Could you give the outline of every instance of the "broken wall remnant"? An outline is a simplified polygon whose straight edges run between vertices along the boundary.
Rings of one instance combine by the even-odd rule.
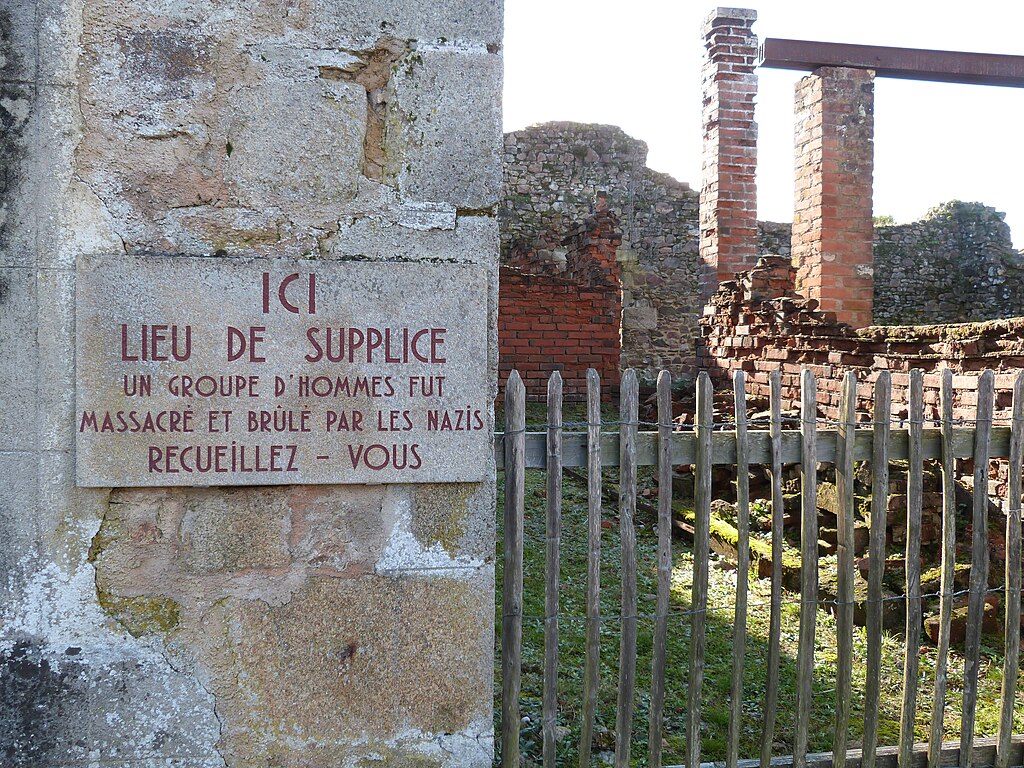
[[[211,767],[341,765],[490,766],[492,757],[494,479],[469,483],[186,488],[82,488],[75,486],[75,268],[96,257],[227,259],[256,270],[266,258],[475,264],[486,276],[486,401],[496,395],[497,205],[500,187],[501,2],[384,3],[320,0],[298,3],[14,0],[0,3],[0,151],[5,169],[0,186],[0,470],[2,633],[0,637],[0,752],[11,766],[66,765],[100,761]],[[183,286],[203,312],[219,312],[201,285]]]
[[[692,373],[696,324],[702,304],[698,291],[698,194],[688,185],[646,167],[647,146],[613,126],[566,123],[548,123],[505,134],[504,150],[504,192],[499,210],[503,264],[510,264],[514,254],[520,266],[524,255],[530,253],[541,269],[547,264],[559,265],[564,258],[562,241],[591,215],[598,194],[606,194],[608,207],[620,223],[622,242],[618,255],[622,291],[621,366],[635,368],[652,379],[662,367],[679,374]]]
[[[511,370],[517,370],[524,381],[528,399],[541,401],[546,398],[548,379],[555,370],[563,376],[563,394],[567,400],[586,400],[586,370],[593,367],[601,376],[601,391],[606,397],[617,391],[620,378],[621,269],[615,257],[621,242],[618,220],[608,209],[607,197],[598,200],[598,209],[561,242],[558,261],[541,259],[537,253],[513,251],[500,269],[498,326],[500,361],[498,382],[505,382]]]
[[[853,370],[864,385],[858,391],[858,411],[866,417],[871,411],[870,386],[881,370],[891,371],[894,402],[907,402],[910,369],[918,368],[925,372],[925,418],[938,418],[939,372],[946,367],[954,371],[957,391],[953,418],[974,419],[978,373],[988,367],[996,371],[996,413],[1006,416],[1012,400],[1013,379],[1024,364],[1024,317],[965,324],[907,326],[873,326],[857,329],[839,321],[834,312],[823,310],[816,299],[801,297],[795,290],[796,269],[785,257],[762,257],[755,268],[738,274],[735,280],[722,284],[707,306],[701,325],[704,346],[700,364],[725,386],[737,369],[746,373],[750,397],[768,402],[768,374],[778,368],[782,371],[784,409],[798,408],[800,399],[799,374],[805,366],[818,376],[818,409],[825,418],[838,420],[842,375]]]
[[[567,123],[549,123],[505,134],[504,189],[499,211],[503,266],[515,266],[503,286],[525,274],[544,274],[564,269],[565,241],[588,219],[598,194],[606,194],[609,208],[617,217],[623,240],[617,256],[622,291],[621,367],[633,367],[652,380],[661,367],[680,377],[692,376],[697,368],[698,321],[701,315],[698,204],[697,195],[688,185],[646,168],[646,146],[614,127]],[[916,223],[874,227],[872,304],[876,322],[903,325],[919,322],[970,322],[1019,316],[1024,312],[1024,256],[1014,249],[1002,214],[979,203],[952,202],[937,207]],[[790,255],[793,224],[758,221],[756,243],[758,255]],[[546,313],[547,295],[536,280],[519,285],[516,322],[530,324]],[[527,338],[542,339],[547,328],[518,327],[515,340],[525,349]],[[609,352],[619,337],[608,336]],[[512,352],[507,343],[501,357]]]
[[[806,297],[816,299],[823,310],[835,312],[839,320],[856,328],[872,324],[873,272],[873,229],[872,208],[874,105],[874,73],[869,70],[822,66],[796,84],[795,146],[796,150],[795,198],[791,256],[796,268],[796,291]]]
[[[756,186],[757,134],[754,112],[757,85],[756,64],[759,43],[751,28],[758,15],[751,9],[717,8],[706,17],[702,30],[707,55],[702,72],[703,102],[703,156],[700,204],[700,256],[703,266],[701,292],[705,299],[715,291],[719,283],[730,278],[737,272],[753,265],[757,257],[757,190]]]
[[[874,255],[874,323],[897,325],[974,322],[1024,315],[1024,254],[1013,248],[1009,228],[1000,212],[984,204],[954,201],[933,208],[917,222],[875,228]]]

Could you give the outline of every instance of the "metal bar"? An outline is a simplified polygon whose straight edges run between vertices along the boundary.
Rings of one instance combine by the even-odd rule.
[[[555,370],[549,378],[547,393],[547,417],[548,421],[546,487],[546,531],[544,661],[542,720],[543,756],[543,768],[555,768],[557,747],[557,686],[558,672],[560,553],[562,478],[561,457],[562,405],[562,380],[559,372]]]
[[[822,66],[871,69],[880,77],[968,84],[1014,87],[1024,87],[1024,56],[987,53],[961,52],[768,38],[761,45],[759,63],[760,67],[806,71],[812,71]]]

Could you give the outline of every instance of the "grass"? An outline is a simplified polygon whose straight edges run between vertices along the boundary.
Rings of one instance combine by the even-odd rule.
[[[585,606],[587,507],[585,486],[567,477],[564,481],[560,580],[559,765],[578,765],[585,642]],[[524,604],[520,749],[527,765],[540,765],[543,647],[545,478],[541,471],[526,472],[526,511],[524,533]],[[701,724],[702,760],[724,760],[727,736],[736,572],[712,554],[707,621],[707,646]],[[676,539],[668,636],[664,745],[665,765],[684,763],[687,684],[691,617],[687,614],[692,575],[690,545]],[[768,647],[770,583],[751,574],[740,757],[758,756]],[[815,751],[831,750],[835,699],[835,620],[831,614],[819,610],[810,748]],[[600,691],[593,752],[595,765],[602,765],[615,745],[619,621],[608,617],[601,625]],[[773,753],[791,755],[795,712],[798,595],[784,593],[779,711]],[[883,640],[880,744],[897,743],[902,692],[904,643],[900,637],[886,634]],[[633,765],[646,766],[653,619],[640,618],[638,633],[637,702],[632,741]],[[639,616],[650,616],[655,610],[657,544],[654,519],[637,512],[637,541]],[[1002,656],[1000,639],[1000,645],[983,648],[976,734],[995,735],[998,725]],[[605,505],[604,519],[613,523],[602,535],[601,615],[615,618],[620,614],[618,522],[611,505]],[[925,641],[921,653],[915,739],[925,741],[929,725],[936,650]],[[863,727],[866,636],[861,627],[855,631],[854,691],[850,735],[852,746],[858,746]],[[944,727],[947,738],[958,738],[964,659],[955,652],[950,657],[949,686]],[[500,652],[501,583],[501,535],[500,520],[496,625]],[[648,468],[640,468],[640,489],[653,487],[653,478]],[[1024,732],[1023,703],[1015,711],[1015,732]],[[495,691],[496,712],[500,710],[500,660]],[[616,483],[617,472],[606,469],[605,482]],[[504,478],[499,474],[499,501]],[[677,516],[688,511],[677,506]]]

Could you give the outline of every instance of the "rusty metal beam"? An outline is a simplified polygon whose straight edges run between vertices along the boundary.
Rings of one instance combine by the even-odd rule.
[[[1024,87],[1024,56],[983,53],[958,52],[767,38],[762,42],[758,65],[771,68],[811,71],[823,66],[844,67],[875,70],[877,76],[917,80],[1016,87]]]

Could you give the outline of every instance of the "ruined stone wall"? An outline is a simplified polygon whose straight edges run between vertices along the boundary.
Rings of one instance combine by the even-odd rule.
[[[621,242],[617,218],[604,208],[585,221],[561,244],[565,255],[564,263],[543,263],[534,252],[513,252],[500,270],[498,327],[499,341],[499,386],[503,387],[511,370],[516,369],[524,381],[528,400],[545,401],[549,377],[556,370],[563,376],[563,395],[566,400],[586,400],[586,369],[593,368],[600,374],[602,393],[607,397],[617,390],[620,378],[621,271],[615,255]]]
[[[788,222],[778,222],[758,221],[758,255],[771,255],[790,256],[792,251],[792,224]]]
[[[619,252],[622,292],[621,366],[638,368],[644,376],[653,377],[662,366],[680,377],[695,372],[697,325],[703,305],[699,295],[699,274],[697,194],[685,184],[645,167],[646,146],[613,126],[550,123],[506,134],[504,156],[505,189],[499,209],[503,263],[527,253],[536,264],[561,269],[565,261],[564,239],[591,214],[598,193],[606,194],[610,208],[619,218],[624,240]],[[975,321],[1024,315],[1024,259],[1011,245],[1008,228],[995,210],[977,203],[951,203],[940,206],[919,222],[874,228],[874,322],[892,324]],[[758,253],[788,256],[792,253],[792,224],[758,221]]]
[[[702,305],[698,282],[698,193],[687,185],[646,167],[647,146],[614,126],[550,123],[505,134],[505,192],[499,211],[504,261],[514,251],[536,252],[539,262],[565,260],[561,240],[591,213],[598,192],[607,192],[609,209],[618,217],[623,232],[620,253],[622,287],[622,366],[635,368],[651,379],[661,367],[682,374],[692,373],[697,319]]]
[[[954,201],[934,208],[922,219],[914,223],[876,228],[874,253],[875,295],[874,323],[881,324],[958,323],[1019,316],[1024,315],[1024,256],[1013,248],[1008,227],[999,212],[983,204]]]
[[[99,764],[256,767],[317,765],[490,766],[492,749],[494,485],[482,484],[82,490],[74,483],[75,264],[83,255],[215,255],[256,260],[280,256],[389,261],[474,261],[490,274],[490,397],[495,394],[498,225],[493,214],[500,192],[501,2],[235,1],[0,0],[0,393],[0,678],[0,755],[12,767]]]

